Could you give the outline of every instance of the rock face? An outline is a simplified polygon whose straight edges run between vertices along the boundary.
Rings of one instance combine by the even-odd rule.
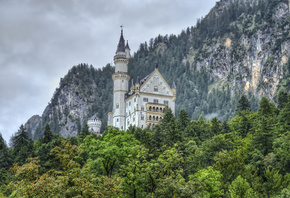
[[[289,4],[285,1],[281,1],[275,8],[269,16],[267,20],[262,20],[257,22],[257,18],[262,14],[258,12],[251,15],[241,14],[236,21],[231,22],[229,26],[241,36],[235,36],[232,34],[225,34],[221,37],[210,40],[210,43],[204,42],[201,53],[191,48],[188,58],[191,64],[196,64],[198,70],[201,66],[205,66],[210,73],[210,78],[214,82],[227,80],[231,86],[231,90],[241,89],[241,91],[248,92],[250,91],[259,97],[266,95],[272,100],[283,77],[283,68],[288,61],[290,54],[290,21]],[[208,17],[216,16],[217,17],[223,13],[231,3],[238,1],[230,0],[224,0],[219,2],[211,11]],[[239,3],[248,3],[250,7],[258,1],[244,0]],[[231,42],[234,37],[238,38],[235,42]],[[202,56],[197,60],[196,55]]]
[[[29,133],[29,136],[32,137],[35,135],[35,132],[41,121],[41,117],[39,115],[35,115],[33,116],[26,122],[25,126],[24,126]]]
[[[75,136],[79,134],[83,126],[91,116],[97,113],[102,121],[106,124],[107,114],[111,105],[112,96],[112,87],[111,76],[113,72],[113,68],[108,65],[102,69],[95,69],[91,66],[82,64],[73,67],[63,79],[61,79],[59,86],[56,90],[50,102],[43,112],[42,116],[34,116],[27,121],[26,125],[29,133],[33,139],[37,139],[43,135],[44,127],[48,122],[53,132],[54,133],[66,137]]]

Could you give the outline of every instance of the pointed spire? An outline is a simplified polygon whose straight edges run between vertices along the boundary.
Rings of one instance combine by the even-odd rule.
[[[117,48],[116,53],[121,52],[125,52],[125,41],[123,35],[123,26],[119,26],[121,27],[121,34],[118,45],[117,44]]]
[[[174,89],[176,89],[175,81],[173,81],[171,88]]]
[[[125,47],[125,49],[129,49],[130,50],[129,44],[128,43],[128,39]]]

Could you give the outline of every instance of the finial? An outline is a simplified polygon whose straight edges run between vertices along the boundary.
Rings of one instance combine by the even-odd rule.
[[[121,34],[123,34],[123,27],[125,26],[121,25],[120,26],[121,30]]]

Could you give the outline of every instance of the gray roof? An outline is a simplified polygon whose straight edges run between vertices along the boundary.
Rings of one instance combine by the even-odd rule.
[[[123,35],[123,30],[121,30],[121,34],[118,45],[117,44],[117,48],[116,53],[121,52],[125,52],[125,41]]]
[[[96,120],[94,119],[99,120],[101,120],[95,115],[94,115],[89,119],[92,120]]]

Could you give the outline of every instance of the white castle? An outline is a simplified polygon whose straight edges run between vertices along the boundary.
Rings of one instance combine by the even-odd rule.
[[[125,41],[123,35],[123,29],[121,29],[121,35],[114,58],[115,72],[112,76],[114,82],[113,101],[113,112],[108,112],[108,126],[113,126],[118,128],[121,130],[127,130],[130,125],[139,127],[141,128],[152,127],[160,121],[163,117],[163,112],[166,107],[170,107],[174,115],[175,113],[176,87],[174,83],[171,88],[166,82],[158,70],[157,64],[155,70],[145,77],[131,86],[130,90],[128,90],[128,83],[130,79],[128,72],[128,65],[130,57],[130,49],[128,43],[125,46]]]

